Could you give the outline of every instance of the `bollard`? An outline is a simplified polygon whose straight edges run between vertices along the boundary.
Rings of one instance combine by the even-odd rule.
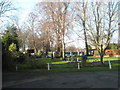
[[[78,69],[80,69],[80,64],[78,62]]]
[[[78,63],[78,59],[77,57],[77,61]]]
[[[18,69],[17,64],[16,66],[16,72]]]
[[[48,62],[48,70],[50,70],[50,66]]]
[[[110,70],[111,69],[112,69],[110,60],[108,60]]]

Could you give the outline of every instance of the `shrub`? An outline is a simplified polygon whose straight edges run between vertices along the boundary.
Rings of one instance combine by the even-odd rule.
[[[28,62],[25,63],[30,67],[27,68],[36,69],[43,69],[47,68],[47,65],[45,61],[44,60],[40,60],[39,58],[39,60],[33,59],[29,59]]]
[[[2,68],[3,72],[6,71],[15,71],[16,62],[14,61],[14,57],[13,57],[11,52],[7,51],[3,51],[2,54]]]
[[[40,61],[35,61],[36,68],[39,69],[44,69],[48,66],[47,65],[43,60],[38,60]]]
[[[71,57],[70,59],[72,60],[70,61],[77,62],[77,59],[72,56]]]
[[[37,57],[42,57],[42,52],[39,50],[38,49]]]
[[[82,58],[82,65],[83,67],[87,65],[86,64],[87,56],[83,55],[85,56],[82,56],[81,60]]]
[[[20,52],[19,51],[19,55],[18,62],[21,63],[25,62],[27,59],[27,55]]]
[[[8,33],[9,34],[4,34],[2,38],[2,42],[5,50],[9,50],[9,46],[13,43],[16,44],[16,48],[17,52],[19,49],[19,45],[18,41],[12,34]]]
[[[16,51],[17,50],[16,45],[17,44],[12,43],[11,45],[10,43],[9,50],[10,51]]]

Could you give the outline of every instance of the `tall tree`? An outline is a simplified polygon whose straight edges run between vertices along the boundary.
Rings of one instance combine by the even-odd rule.
[[[19,46],[17,38],[16,40],[14,36],[13,38],[13,35],[9,33],[8,34],[4,34],[2,38],[2,42],[3,44],[4,50],[8,51],[10,45],[13,43],[17,45],[17,52],[19,50]]]
[[[7,51],[9,46],[9,45],[13,43],[16,44],[17,50],[18,52],[19,50],[19,42],[18,38],[17,29],[14,25],[7,27],[4,34],[3,33],[2,41],[4,44],[6,48]]]
[[[29,42],[32,44],[33,48],[35,51],[36,54],[38,50],[37,51],[36,44],[37,40],[36,39],[37,35],[36,34],[36,28],[37,16],[32,12],[30,12],[29,15],[27,23],[28,28],[27,28],[29,32],[28,33]]]
[[[92,45],[96,47],[95,48],[98,50],[100,57],[101,62],[103,65],[103,57],[105,53],[105,51],[110,42],[110,40],[113,34],[116,30],[115,29],[117,21],[117,5],[116,3],[111,1],[112,2],[95,2],[93,3],[92,1],[91,6],[91,11],[89,11],[93,13],[90,13],[89,22],[87,23],[89,30],[89,40],[90,40]],[[107,9],[104,9],[105,8]]]
[[[82,30],[84,33],[84,37],[86,52],[86,56],[88,56],[88,44],[87,40],[88,42],[87,38],[87,34],[86,31],[87,33],[86,23],[88,18],[87,15],[88,15],[87,12],[88,6],[88,2],[82,1],[84,2],[79,2],[75,3],[76,19],[78,22],[81,27],[82,25],[82,29],[84,30]],[[80,36],[80,35],[79,34],[79,36]]]
[[[65,34],[67,31],[69,25],[68,22],[69,22],[68,15],[68,11],[69,11],[68,9],[69,3],[61,2],[41,2],[43,3],[38,3],[37,6],[40,10],[41,7],[41,10],[39,12],[42,14],[44,14],[40,16],[44,16],[43,15],[45,16],[42,18],[42,23],[44,22],[43,20],[45,20],[46,23],[46,20],[49,24],[50,22],[50,26],[46,26],[51,30],[52,30],[54,34],[52,35],[56,37],[56,51],[59,52],[60,52],[60,48],[62,48],[62,57],[64,58],[65,47],[65,43],[64,38],[65,38]]]
[[[42,24],[41,25],[41,35],[42,41],[44,44],[46,54],[47,56],[48,52],[52,50],[51,47],[52,49],[52,45],[51,45],[53,42],[53,31],[51,29],[51,23],[45,22]]]
[[[21,51],[25,52],[27,44],[27,39],[29,35],[29,31],[24,29],[21,29],[21,30],[17,32],[18,36],[18,39],[20,43],[20,47]]]

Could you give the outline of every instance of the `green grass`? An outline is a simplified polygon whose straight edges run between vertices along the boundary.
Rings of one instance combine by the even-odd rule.
[[[91,63],[86,65],[88,66],[84,67],[82,67],[79,71],[77,68],[77,64],[79,62],[72,61],[62,61],[58,58],[54,59],[46,58],[39,58],[32,60],[35,61],[33,60],[37,61],[37,65],[39,66],[41,62],[41,61],[45,63],[45,68],[39,69],[32,69],[30,68],[30,64],[27,63],[18,65],[18,72],[80,72],[93,71],[111,71],[112,70],[113,71],[118,70],[119,67],[120,69],[120,63],[117,62],[120,62],[120,60],[116,57],[104,57],[105,64],[101,66],[102,65],[98,65],[101,63],[93,63],[91,62],[95,61],[93,62],[100,61],[99,58],[100,57],[97,57],[89,56],[87,60],[87,63]],[[110,70],[109,68],[108,65],[108,60],[111,60],[112,65],[112,69]],[[48,71],[47,68],[47,63],[51,63],[50,64],[51,69]],[[79,58],[79,60],[82,58],[80,57],[76,57],[72,58],[77,60],[77,58]],[[82,61],[79,61],[80,64],[81,62]]]
[[[63,63],[67,63],[72,61],[61,61],[60,58],[56,58],[56,59],[50,59],[50,58],[38,58],[34,60],[44,60],[46,63],[52,63],[52,64],[63,64]],[[103,58],[104,61],[112,60],[111,61],[120,61],[120,59],[118,57],[105,57]],[[88,62],[92,62],[92,61],[100,61],[100,57],[93,57],[93,56],[89,56],[87,60]],[[79,60],[81,60],[81,57],[73,57],[74,60],[77,60],[77,58],[78,58]],[[66,58],[68,60],[68,58]],[[70,59],[70,58],[69,59]]]
[[[116,66],[117,67],[112,67],[112,69],[111,70],[107,67],[91,67],[87,68],[89,67],[80,68],[79,70],[76,68],[62,68],[64,67],[58,68],[51,68],[50,70],[44,69],[35,69],[34,71],[34,69],[20,70],[20,72],[88,72],[99,71],[118,71],[118,67]],[[119,66],[119,68],[120,68],[120,67]]]
[[[117,57],[104,57],[103,59],[104,61],[111,60],[119,60],[119,58]],[[96,57],[90,56],[89,55],[88,60],[100,60],[100,57]]]
[[[46,58],[38,58],[34,60],[42,60],[47,63],[56,62],[60,61],[60,59],[58,58],[54,59]]]

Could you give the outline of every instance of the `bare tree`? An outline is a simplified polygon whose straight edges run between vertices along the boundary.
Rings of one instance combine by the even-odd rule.
[[[24,28],[19,28],[21,29],[17,32],[19,41],[20,43],[20,47],[21,51],[25,52],[28,45],[27,41],[28,43],[29,30],[28,31],[27,27],[21,26]],[[25,23],[24,25],[26,25]]]
[[[13,7],[13,3],[12,5],[11,1],[7,0],[1,0],[0,3],[0,17],[5,17],[3,15],[7,12],[11,11],[12,10],[17,10]]]
[[[37,36],[36,32],[34,31],[36,31],[36,27],[37,17],[32,11],[29,15],[27,23],[29,32],[28,35],[29,43],[32,44],[33,47],[35,51],[36,54],[38,50],[37,51],[36,45],[37,39],[36,41]]]
[[[4,32],[5,22],[6,24],[5,20],[6,21],[8,22],[9,18],[11,15],[10,14],[6,14],[14,10],[16,10],[16,9],[10,0],[0,0],[0,28],[3,29],[1,32]]]
[[[103,57],[105,53],[105,51],[107,47],[110,42],[111,38],[113,34],[116,30],[115,29],[117,21],[117,4],[114,2],[95,2],[93,3],[92,1],[91,6],[91,12],[93,13],[90,13],[89,22],[87,22],[87,23],[89,30],[89,40],[90,40],[92,45],[96,47],[95,48],[98,50],[100,57],[101,62],[103,65]]]
[[[62,3],[58,2],[41,2],[43,3],[38,3],[37,6],[40,10],[38,11],[42,14],[41,16],[45,15],[44,16],[42,19],[42,23],[45,22],[50,23],[50,25],[47,25],[47,29],[52,30],[54,34],[51,34],[55,37],[56,43],[56,51],[59,52],[60,52],[61,47],[62,49],[62,56],[64,59],[65,55],[64,57],[65,47],[65,41],[64,43],[65,34],[67,30],[69,25],[68,22],[69,21],[68,16],[68,7],[69,3],[61,2]]]
[[[41,36],[42,40],[41,40],[43,44],[43,48],[46,50],[44,50],[47,56],[48,52],[50,52],[52,49],[52,45],[51,45],[53,42],[53,31],[51,29],[51,23],[47,22],[43,22],[45,23],[41,24]]]
[[[86,24],[88,17],[87,18],[88,13],[87,15],[87,7],[88,9],[87,5],[88,7],[88,2],[82,1],[84,2],[79,2],[75,3],[75,10],[77,14],[76,15],[76,19],[78,22],[81,27],[82,25],[82,29],[84,30],[82,30],[84,33],[84,37],[86,50],[86,56],[88,56],[88,48],[87,35],[86,31],[87,32]],[[79,34],[78,36],[80,36]]]
[[[69,52],[73,52],[77,51],[77,48],[76,47],[71,45],[72,46],[69,46],[65,49]]]

